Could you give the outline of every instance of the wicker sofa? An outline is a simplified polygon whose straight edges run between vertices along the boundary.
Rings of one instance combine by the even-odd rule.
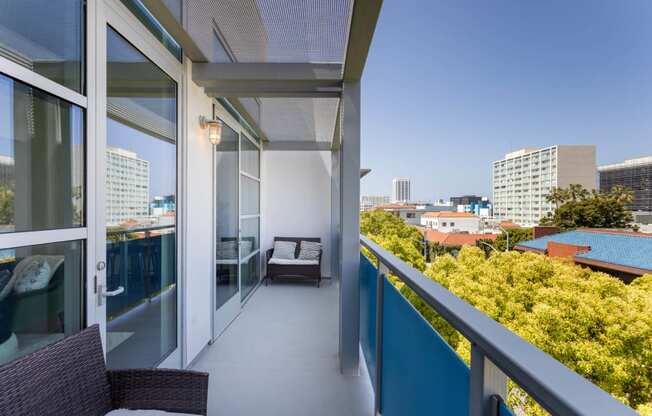
[[[266,284],[274,280],[274,278],[281,277],[315,279],[317,283],[317,287],[320,287],[321,279],[321,267],[322,251],[319,252],[318,264],[314,265],[290,264],[270,264],[270,260],[273,256],[274,250],[273,248],[266,251]],[[320,238],[281,237],[275,237],[273,241],[290,241],[296,243],[295,258],[299,255],[301,241],[308,241],[322,243]]]
[[[190,371],[163,369],[106,370],[98,325],[94,325],[78,333],[0,367],[0,416],[65,416],[129,415],[130,411],[117,409],[145,409],[150,411],[136,413],[140,416],[159,415],[162,411],[180,414],[207,415],[208,374]]]

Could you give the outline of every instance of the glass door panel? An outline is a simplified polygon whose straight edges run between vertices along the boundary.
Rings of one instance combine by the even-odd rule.
[[[242,133],[240,139],[240,248],[241,298],[242,302],[247,298],[260,280],[260,159],[260,150]]]
[[[177,124],[177,83],[110,27],[107,30],[107,125],[105,203],[106,221],[106,287],[107,365],[114,368],[155,367],[177,348],[177,289],[176,210],[177,152],[176,146]]]
[[[215,162],[216,228],[216,280],[215,309],[218,310],[237,294],[239,290],[238,273],[238,186],[237,180],[238,170],[238,133],[224,124],[221,143],[216,147]],[[221,321],[230,321],[229,316]]]

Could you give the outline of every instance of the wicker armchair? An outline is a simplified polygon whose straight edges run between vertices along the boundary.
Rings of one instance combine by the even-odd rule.
[[[315,279],[317,283],[317,287],[319,287],[322,279],[321,272],[321,262],[322,252],[320,249],[318,264],[314,265],[289,265],[269,264],[270,260],[273,256],[274,250],[273,248],[266,251],[266,266],[267,264],[265,283],[266,285],[277,277],[292,277],[297,278]],[[296,243],[295,258],[298,257],[300,250],[300,244],[301,240],[321,243],[321,238],[291,237],[275,237],[273,241],[288,241]]]
[[[106,370],[98,325],[94,325],[78,333],[0,367],[0,416],[70,416],[95,416],[104,415],[115,409],[153,409],[176,413],[207,415],[208,374],[190,371],[163,369]]]

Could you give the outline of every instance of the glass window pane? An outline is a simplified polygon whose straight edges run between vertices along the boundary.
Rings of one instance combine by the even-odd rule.
[[[120,0],[150,32],[156,38],[160,41],[167,50],[181,62],[182,60],[182,48],[157,20],[140,0]],[[181,15],[181,0],[165,0],[166,5],[172,12],[175,17],[180,21]]]
[[[125,289],[122,294],[107,298],[107,364],[113,368],[154,367],[177,347],[176,234],[176,116],[177,110],[176,83],[110,27],[107,33],[107,103],[106,201],[107,251],[107,290]]]
[[[78,92],[83,93],[84,24],[84,8],[82,0],[55,1],[31,0],[5,0],[0,3],[0,55],[30,69],[37,73]]]
[[[250,215],[259,214],[259,182],[250,178],[241,175],[241,215]]]
[[[238,133],[224,124],[221,143],[216,146],[216,172],[215,176],[216,214],[216,309],[218,309],[238,292],[238,222],[239,218],[237,205],[238,201]]]
[[[0,74],[0,232],[27,231],[78,227],[84,224],[84,113],[81,108]]]
[[[257,284],[259,280],[260,274],[260,253],[254,255],[249,259],[245,262],[241,264],[241,299],[247,298],[247,296]]]
[[[247,218],[241,220],[241,226],[242,232],[240,252],[241,254],[241,258],[245,258],[255,251],[259,249],[259,218]]]
[[[83,286],[83,241],[72,241],[0,250],[0,365],[27,354],[79,331],[83,323],[82,290]]]
[[[245,137],[243,135],[241,138],[241,170],[246,173],[255,177],[259,178],[260,173],[259,160],[259,149]]]

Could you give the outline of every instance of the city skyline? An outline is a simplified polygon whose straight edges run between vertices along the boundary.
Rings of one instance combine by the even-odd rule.
[[[362,165],[373,170],[361,183],[361,195],[387,194],[392,177],[411,177],[413,199],[433,199],[464,194],[490,195],[492,162],[501,159],[505,153],[525,147],[543,148],[555,144],[588,144],[597,146],[597,165],[604,165],[647,155],[652,138],[652,88],[647,87],[652,69],[652,44],[644,40],[652,37],[652,3],[644,1],[594,3],[588,0],[569,3],[558,0],[542,3],[503,1],[484,3],[462,0],[458,2],[386,3],[381,15],[362,86]]]

